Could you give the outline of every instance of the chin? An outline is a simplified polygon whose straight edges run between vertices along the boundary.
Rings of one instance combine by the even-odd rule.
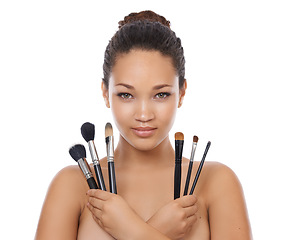
[[[164,140],[168,135],[166,135],[162,138],[156,139],[156,137],[143,138],[137,137],[130,137],[122,136],[126,142],[137,150],[142,151],[151,151],[158,147]]]
[[[136,150],[146,152],[154,150],[157,146],[158,147],[159,144],[136,144],[135,142],[134,146],[132,143],[131,146],[134,147]]]

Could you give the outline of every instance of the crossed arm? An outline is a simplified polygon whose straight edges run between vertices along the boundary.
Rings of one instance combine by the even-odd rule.
[[[99,190],[87,190],[86,182],[80,184],[79,177],[82,177],[78,170],[68,166],[60,172],[53,180],[44,203],[35,238],[37,240],[56,239],[66,240],[77,239],[78,224],[83,204],[80,197],[80,193],[85,193],[89,196],[87,206],[91,212],[94,219],[100,227],[116,239],[132,239],[136,240],[151,239],[165,240],[182,238],[191,228],[195,224],[197,208],[196,203],[197,200],[195,196],[185,196],[170,202],[157,211],[147,222],[143,221],[126,202],[121,196]],[[233,239],[246,240],[251,239],[251,235],[242,191],[239,182],[230,169],[222,167],[214,172],[216,181],[208,186],[208,190],[211,194],[208,200],[208,209],[211,235],[211,239]]]
[[[129,206],[122,197],[111,193],[99,190],[89,190],[87,193],[90,197],[87,205],[92,213],[93,217],[98,224],[102,228],[116,239],[124,240],[127,239],[173,239],[180,239],[189,231],[196,220],[195,214],[197,210],[196,201],[196,197],[189,195],[171,202],[160,209],[145,223]]]
[[[190,227],[196,219],[194,214],[197,210],[195,204],[197,199],[193,196],[188,196],[172,202],[161,209],[145,223],[126,202],[123,198],[118,195],[109,192],[98,190],[89,190],[87,193],[87,186],[79,170],[73,167],[66,167],[57,174],[50,186],[45,200],[43,206],[36,233],[35,240],[44,240],[48,239],[61,240],[68,240],[77,239],[78,227],[80,215],[83,210],[83,197],[81,193],[89,195],[89,201],[87,207],[91,210],[93,217],[100,226],[113,237],[120,240],[125,239],[153,239],[164,240],[181,238]],[[172,213],[168,222],[168,211]]]

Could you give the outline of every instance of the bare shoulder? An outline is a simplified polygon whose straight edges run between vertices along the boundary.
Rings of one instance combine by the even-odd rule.
[[[81,192],[85,192],[87,190],[86,181],[83,175],[78,166],[74,166],[73,165],[65,167],[58,172],[52,180],[48,190],[48,194],[55,191],[60,192],[60,194],[68,194],[68,196],[72,196],[72,195],[76,196],[76,200],[78,200],[78,195],[79,196]]]
[[[69,183],[70,185],[74,184],[79,185],[81,178],[83,181],[83,177],[81,172],[78,166],[76,165],[69,165],[71,166],[67,166],[60,170],[55,176],[52,181],[52,184],[57,183],[62,183],[66,184]]]
[[[241,195],[243,195],[243,192],[241,184],[237,176],[233,170],[229,167],[221,163],[217,162],[206,162],[204,168],[202,175],[203,174],[204,187],[206,190],[206,195],[207,203],[208,205],[212,204],[212,201],[216,201],[219,196],[223,196],[228,193],[233,193],[237,192]]]
[[[47,197],[51,194],[58,196],[62,196],[63,199],[74,199],[73,203],[81,208],[82,211],[83,207],[83,204],[86,197],[86,192],[89,189],[85,178],[82,172],[77,165],[71,165],[65,167],[58,172],[53,179],[50,185],[47,195]]]
[[[246,204],[241,184],[238,178],[232,169],[223,164],[215,162],[207,162],[203,174],[206,175],[206,184],[204,184],[206,191],[206,198],[212,237],[219,239],[240,239],[246,240],[251,239],[251,231]]]
[[[208,185],[209,189],[211,192],[217,190],[220,192],[222,189],[233,188],[239,188],[236,190],[241,190],[241,185],[237,176],[231,168],[221,163],[217,162],[207,162],[205,165],[205,173],[203,174],[207,175],[208,181]]]
[[[214,178],[219,177],[232,177],[237,178],[236,174],[234,172],[231,168],[226,165],[219,162],[205,162],[205,168],[210,174],[210,176]]]
[[[223,172],[227,172],[229,174],[234,174],[233,170],[224,164],[220,163],[221,162],[207,161],[209,162],[205,162],[206,169],[209,171],[214,171],[210,173],[216,172],[219,173]]]
[[[35,239],[69,239],[76,238],[79,218],[83,208],[83,203],[86,196],[85,194],[87,190],[86,182],[77,166],[68,166],[59,171],[53,179],[48,189],[47,193],[40,216]]]

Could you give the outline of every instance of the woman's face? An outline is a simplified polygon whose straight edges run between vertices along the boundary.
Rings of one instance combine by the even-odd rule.
[[[137,149],[142,150],[151,150],[160,144],[168,135],[174,121],[177,108],[181,105],[182,99],[185,93],[186,83],[183,89],[179,89],[178,77],[170,57],[163,56],[157,51],[132,50],[127,54],[119,56],[112,70],[108,89],[102,85],[103,93],[107,107],[111,108],[116,125],[122,137],[131,145]]]

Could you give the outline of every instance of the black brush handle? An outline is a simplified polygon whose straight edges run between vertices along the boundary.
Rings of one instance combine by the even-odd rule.
[[[109,179],[110,188],[110,192],[113,193],[117,194],[116,179],[115,174],[115,170],[114,163],[113,161],[109,161],[108,163]]]
[[[175,168],[174,185],[174,199],[176,199],[180,197],[180,190],[181,174],[181,162],[176,162],[175,164]]]
[[[193,163],[194,162],[190,161],[187,174],[186,184],[184,190],[184,196],[187,195],[188,191],[188,189],[190,181],[191,175],[193,164]]]
[[[92,189],[98,189],[98,186],[94,178],[95,177],[89,177],[91,178],[87,179],[87,182],[91,190]]]
[[[185,140],[175,140],[175,168],[174,185],[174,199],[179,198],[180,196],[181,175],[181,170],[182,156],[184,141]]]
[[[190,193],[190,195],[192,195],[196,186],[197,182],[201,172],[206,156],[208,151],[211,144],[210,140],[207,144],[206,149],[205,149],[203,157],[199,165],[199,167],[196,174],[192,187]]]
[[[105,185],[103,176],[100,164],[96,164],[95,166],[94,164],[94,169],[95,171],[98,184],[98,185],[102,191],[103,190],[106,191],[106,187]]]

